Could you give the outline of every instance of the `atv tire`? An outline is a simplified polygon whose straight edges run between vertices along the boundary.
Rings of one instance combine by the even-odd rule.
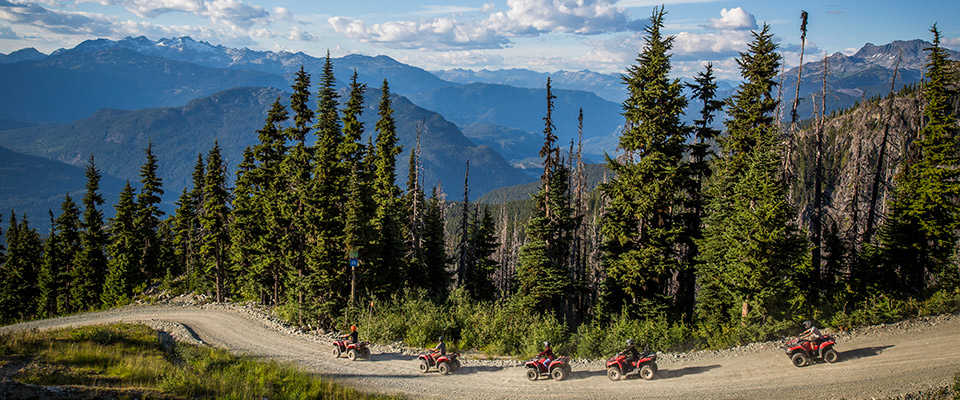
[[[807,355],[802,352],[798,352],[791,355],[791,360],[794,366],[799,368],[807,365],[809,361]]]
[[[339,347],[335,346],[334,345],[332,355],[333,353],[334,358],[340,358],[341,354]]]
[[[623,379],[623,375],[621,371],[618,367],[609,367],[607,370],[607,374],[608,378],[612,381],[617,381]]]
[[[354,349],[349,349],[347,353],[347,358],[351,361],[355,361],[357,357],[357,351]]]
[[[461,368],[461,364],[459,360],[454,360],[451,366],[453,371],[459,370]]]
[[[567,376],[567,369],[561,366],[561,367],[554,368],[551,372],[551,376],[554,380],[559,381],[560,381],[564,380]]]
[[[418,367],[420,372],[423,373],[427,373],[429,370],[429,366],[427,361],[423,359],[421,359]]]
[[[441,362],[438,367],[438,369],[441,375],[448,375],[450,372],[450,367],[448,363],[446,362]]]
[[[534,368],[526,368],[526,376],[528,380],[532,381],[536,381],[539,377],[539,372]]]
[[[644,380],[651,380],[653,379],[655,374],[655,370],[651,365],[648,364],[641,367],[639,374]]]
[[[830,348],[823,352],[822,356],[823,360],[827,362],[828,363],[834,363],[838,361],[839,359],[839,354],[835,349],[831,348]]]

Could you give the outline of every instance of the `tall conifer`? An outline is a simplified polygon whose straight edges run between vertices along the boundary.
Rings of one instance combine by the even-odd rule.
[[[132,283],[135,287],[140,286],[145,287],[153,280],[161,277],[159,261],[160,251],[160,241],[156,234],[164,212],[160,210],[159,205],[163,194],[161,178],[157,174],[157,160],[152,151],[152,142],[145,150],[146,157],[145,162],[140,169],[141,187],[137,200],[138,209],[136,223],[139,233],[140,248],[142,253],[139,263],[139,271],[130,272],[139,272]]]
[[[229,260],[229,254],[230,238],[228,226],[230,194],[226,186],[226,167],[221,156],[219,144],[216,142],[208,154],[205,167],[206,173],[204,181],[204,201],[199,218],[203,231],[200,252],[204,260],[204,265],[207,277],[213,281],[216,302],[222,302],[227,293],[229,274],[227,267]]]
[[[137,212],[134,190],[128,181],[120,194],[118,202],[115,206],[115,216],[111,219],[109,227],[110,231],[108,249],[109,256],[108,263],[108,270],[100,299],[104,306],[115,306],[125,304],[130,298],[132,290],[131,273],[138,269],[138,260],[142,252],[139,247],[138,230],[136,224]]]
[[[100,304],[99,296],[101,292],[107,269],[104,251],[107,239],[103,224],[103,214],[99,207],[103,204],[103,199],[99,191],[99,186],[101,175],[91,154],[86,169],[86,193],[83,199],[84,207],[82,225],[83,230],[80,235],[81,248],[75,259],[71,286],[72,292],[71,296],[82,309],[86,309]]]

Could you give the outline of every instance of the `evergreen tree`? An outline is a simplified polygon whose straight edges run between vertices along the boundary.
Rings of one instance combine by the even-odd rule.
[[[760,32],[752,32],[753,38],[746,52],[739,54],[738,63],[744,81],[727,104],[727,136],[718,138],[720,153],[716,158],[714,172],[707,185],[707,202],[703,239],[698,242],[700,250],[697,281],[701,288],[697,308],[698,317],[706,324],[716,326],[732,320],[745,324],[752,321],[762,321],[768,316],[782,317],[794,298],[798,272],[802,267],[805,243],[792,222],[795,213],[788,204],[782,168],[782,145],[772,116],[777,106],[776,100],[771,97],[780,60],[768,26],[764,25]]]
[[[18,222],[12,210],[10,224],[6,234],[7,242],[7,251],[0,275],[0,323],[7,323],[27,318],[35,314],[37,301],[37,282],[38,268],[41,264],[43,243],[36,231],[30,227],[25,215]]]
[[[115,206],[115,215],[110,221],[109,229],[108,260],[108,270],[100,299],[103,305],[108,307],[122,305],[129,301],[132,294],[131,274],[138,269],[138,259],[142,253],[138,236],[139,232],[136,225],[136,220],[138,212],[133,187],[127,182],[120,194],[118,202]]]
[[[37,309],[36,314],[39,318],[48,318],[58,314],[57,305],[57,300],[65,286],[64,277],[61,271],[67,264],[62,258],[60,251],[60,245],[58,235],[56,229],[56,223],[52,211],[48,211],[49,215],[51,228],[47,239],[44,243],[43,254],[43,262],[39,270],[37,283],[38,291]]]
[[[519,293],[532,301],[538,309],[551,311],[558,315],[563,311],[564,297],[571,284],[567,271],[572,232],[575,227],[568,196],[569,172],[559,156],[559,150],[556,146],[555,127],[552,120],[553,98],[550,79],[547,78],[547,109],[544,132],[544,145],[540,153],[544,160],[544,170],[539,191],[533,197],[537,207],[527,225],[527,240],[519,251],[517,274]]]
[[[206,159],[204,186],[204,201],[199,218],[203,233],[200,249],[200,253],[204,260],[205,271],[208,278],[212,277],[215,291],[215,298],[217,302],[223,302],[228,278],[227,264],[229,255],[230,238],[228,226],[230,194],[226,185],[226,167],[221,156],[219,144],[215,142]]]
[[[291,108],[294,112],[292,126],[285,129],[286,140],[295,141],[294,146],[288,151],[283,159],[280,173],[285,175],[286,187],[280,190],[277,200],[281,203],[280,212],[285,223],[281,245],[284,268],[287,272],[286,285],[291,302],[296,305],[297,320],[299,324],[303,324],[304,299],[305,291],[309,289],[305,275],[306,261],[308,250],[307,238],[312,236],[310,220],[310,214],[313,203],[312,160],[311,150],[305,145],[304,141],[313,121],[314,113],[309,107],[310,75],[305,73],[302,66],[295,79],[291,96]]]
[[[164,213],[158,208],[163,194],[162,181],[157,174],[157,160],[152,151],[152,142],[146,149],[146,160],[140,170],[141,184],[141,189],[137,199],[138,212],[136,222],[139,232],[138,236],[142,253],[139,263],[139,270],[135,280],[131,284],[135,287],[145,288],[151,280],[160,278],[162,273],[160,269],[159,260],[161,248],[157,233],[161,219]]]
[[[233,207],[230,220],[230,263],[232,275],[236,277],[240,293],[247,299],[263,301],[266,290],[266,281],[263,269],[263,264],[256,261],[260,258],[259,238],[265,234],[262,211],[256,195],[257,173],[253,149],[248,146],[243,153],[243,160],[238,166],[233,194]]]
[[[444,229],[445,224],[442,200],[439,198],[438,189],[434,187],[430,198],[426,206],[423,225],[423,262],[426,279],[425,284],[428,292],[434,299],[442,299],[446,297],[450,279],[449,273],[446,268],[450,261],[449,257],[446,252]]]
[[[338,95],[336,91],[332,63],[328,52],[324,65],[322,79],[318,95],[317,121],[314,127],[317,137],[317,141],[314,150],[313,188],[312,193],[311,224],[315,233],[309,248],[307,282],[311,309],[315,316],[328,318],[336,313],[345,303],[346,285],[348,281],[345,277],[346,267],[343,231],[344,227],[342,207],[346,200],[343,188],[347,185],[348,171],[341,170],[344,166],[339,157],[344,144],[338,112]]]
[[[377,270],[373,272],[374,294],[383,295],[393,292],[404,284],[403,265],[404,247],[402,237],[402,210],[400,202],[400,190],[396,184],[396,159],[401,150],[398,141],[391,103],[388,83],[385,79],[381,88],[382,93],[378,111],[379,118],[376,124],[377,134],[374,153],[373,202],[376,207],[371,224],[377,234],[375,241],[375,253],[371,258]]]
[[[909,293],[922,293],[927,287],[926,275],[930,274],[937,278],[941,287],[956,288],[960,281],[956,266],[952,263],[960,225],[960,139],[948,85],[953,79],[946,50],[940,46],[941,40],[939,30],[935,24],[930,30],[934,37],[932,47],[926,49],[928,56],[926,75],[928,80],[923,87],[924,105],[924,123],[914,151],[915,157],[898,177],[890,214],[880,235],[886,270],[896,272],[902,290]]]
[[[641,305],[631,310],[647,313],[659,312],[672,305],[671,280],[673,274],[690,267],[682,264],[679,243],[683,242],[685,229],[682,211],[683,196],[687,175],[683,161],[684,143],[689,130],[680,119],[687,102],[682,93],[683,83],[668,78],[673,37],[663,37],[662,32],[664,11],[662,7],[654,11],[646,31],[645,44],[634,66],[629,67],[624,79],[630,93],[623,106],[627,129],[621,134],[619,148],[625,153],[621,160],[609,158],[607,162],[616,177],[601,189],[610,200],[603,217],[601,229],[604,236],[603,256],[607,274],[626,292],[630,304]]]
[[[348,172],[348,176],[344,216],[344,247],[347,252],[356,251],[359,263],[357,274],[362,277],[364,268],[375,264],[368,263],[373,237],[370,224],[373,214],[373,207],[370,169],[364,159],[371,158],[369,150],[373,146],[366,146],[361,142],[365,124],[361,120],[366,84],[358,83],[358,74],[356,69],[351,77],[350,94],[342,113],[343,138],[339,156],[342,171]]]
[[[470,267],[468,270],[470,274],[467,278],[465,288],[472,298],[479,300],[492,300],[497,292],[492,280],[492,275],[499,265],[492,257],[499,245],[495,231],[496,229],[493,218],[486,206],[482,207],[478,205],[473,214],[468,234],[469,246],[471,253]]]
[[[84,283],[75,281],[78,275],[76,271],[77,267],[74,262],[81,250],[80,212],[68,193],[61,205],[61,214],[55,219],[56,229],[59,234],[59,247],[60,263],[59,270],[61,275],[58,283],[64,284],[57,290],[57,310],[61,314],[85,310],[84,295],[77,290],[77,286]]]
[[[264,281],[270,295],[270,301],[265,303],[278,304],[283,293],[284,281],[287,273],[285,251],[282,247],[286,243],[286,236],[289,223],[281,202],[287,198],[288,181],[282,168],[287,151],[286,140],[284,133],[280,126],[288,117],[287,111],[277,98],[268,114],[264,127],[257,131],[259,143],[253,148],[257,166],[252,176],[256,183],[255,201],[263,217],[263,233],[259,238],[257,248],[258,256],[251,271],[263,271],[263,277],[248,277],[247,281]]]
[[[75,259],[71,279],[71,299],[82,309],[88,309],[100,304],[99,294],[101,293],[107,269],[104,251],[107,239],[103,224],[103,214],[99,207],[103,204],[103,198],[99,191],[99,183],[102,175],[95,165],[94,157],[91,155],[86,168],[86,193],[83,199],[84,208],[82,225],[83,229],[80,236],[81,248]]]
[[[427,267],[425,263],[424,232],[425,205],[426,201],[421,180],[422,172],[420,139],[423,127],[422,121],[417,126],[417,138],[416,147],[410,153],[408,168],[406,191],[404,199],[406,215],[406,237],[408,253],[407,258],[408,271],[406,277],[412,287],[419,287],[429,290],[428,285]]]

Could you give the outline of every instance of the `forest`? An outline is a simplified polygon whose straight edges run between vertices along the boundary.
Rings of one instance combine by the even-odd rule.
[[[316,88],[302,68],[293,81],[287,107],[279,97],[255,133],[259,144],[247,148],[234,178],[230,179],[218,144],[197,156],[191,187],[178,194],[176,212],[166,216],[159,206],[164,193],[156,157],[147,146],[138,184],[126,183],[110,220],[104,220],[101,174],[92,155],[86,167],[86,193],[78,202],[67,195],[58,212],[50,211],[51,231],[39,233],[24,216],[11,213],[6,222],[6,246],[0,246],[0,324],[122,306],[160,293],[203,293],[216,302],[252,302],[264,305],[291,324],[308,329],[339,330],[356,323],[364,340],[426,346],[442,336],[455,347],[497,354],[530,355],[545,340],[564,353],[591,358],[611,352],[629,337],[654,350],[728,347],[795,333],[804,319],[838,330],[960,310],[960,126],[957,119],[958,69],[942,47],[938,26],[931,26],[932,43],[922,84],[897,91],[893,82],[888,98],[866,100],[852,109],[825,115],[827,60],[823,65],[824,95],[808,99],[819,112],[809,121],[797,121],[797,101],[783,105],[782,58],[768,25],[754,31],[748,47],[737,59],[742,81],[731,98],[716,98],[716,77],[710,63],[697,76],[687,99],[684,83],[671,77],[672,36],[664,35],[665,9],[654,10],[636,61],[622,74],[626,98],[618,150],[604,160],[609,174],[591,191],[580,143],[558,143],[550,78],[546,80],[543,114],[528,116],[543,121],[542,172],[537,192],[528,200],[489,206],[469,199],[469,161],[461,195],[423,186],[420,142],[407,160],[408,178],[404,186],[397,185],[399,147],[388,82],[383,80],[375,127],[360,122],[366,88],[354,72],[344,97],[338,92],[329,53]],[[860,107],[893,103],[901,97],[918,98],[917,110],[877,106],[884,140],[875,157],[858,157],[857,168],[877,172],[866,182],[843,180],[831,142],[843,128],[830,122]],[[916,132],[891,132],[895,111],[918,113]],[[828,200],[843,190],[858,196],[847,209]],[[692,125],[681,118],[690,102],[701,109]],[[886,138],[897,134],[911,138],[895,144]]]

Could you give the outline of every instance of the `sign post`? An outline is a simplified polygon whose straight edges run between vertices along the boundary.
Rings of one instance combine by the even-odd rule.
[[[351,283],[350,304],[351,308],[354,304],[355,294],[355,288],[356,268],[359,266],[358,251],[352,248],[349,253],[349,264],[351,272]]]

